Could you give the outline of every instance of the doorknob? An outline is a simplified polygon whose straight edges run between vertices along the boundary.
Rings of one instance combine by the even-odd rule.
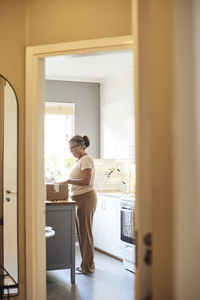
[[[11,201],[11,197],[9,196],[10,197],[6,197],[6,201],[9,202]]]
[[[3,215],[0,220],[0,226],[3,225]]]

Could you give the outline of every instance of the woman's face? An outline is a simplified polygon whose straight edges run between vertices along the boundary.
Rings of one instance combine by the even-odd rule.
[[[69,144],[69,148],[72,153],[74,157],[79,158],[85,153],[85,149],[84,149],[83,145],[78,145],[75,143],[70,142]]]

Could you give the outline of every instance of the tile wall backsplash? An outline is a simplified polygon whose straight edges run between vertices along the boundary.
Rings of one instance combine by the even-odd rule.
[[[128,160],[126,161],[120,161],[113,159],[94,159],[95,165],[96,174],[95,177],[95,187],[97,191],[120,191],[130,193],[134,193],[135,191],[135,163],[132,162]]]

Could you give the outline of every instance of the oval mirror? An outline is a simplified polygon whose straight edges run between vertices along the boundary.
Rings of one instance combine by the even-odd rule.
[[[13,295],[18,293],[18,225],[17,214],[18,186],[18,181],[17,177],[18,173],[18,104],[15,92],[10,84],[4,77],[0,75],[0,174],[0,246],[0,293]]]

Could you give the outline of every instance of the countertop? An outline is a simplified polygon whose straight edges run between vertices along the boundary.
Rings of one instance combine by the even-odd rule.
[[[97,191],[97,195],[100,195],[110,197],[117,198],[121,199],[134,200],[136,199],[136,195],[129,193],[125,193],[127,194],[120,192],[122,191],[108,191],[102,190],[104,191]]]
[[[77,203],[75,201],[68,199],[70,200],[64,200],[50,201],[46,200],[45,203],[47,205],[64,205],[62,204],[67,205],[74,205]]]

